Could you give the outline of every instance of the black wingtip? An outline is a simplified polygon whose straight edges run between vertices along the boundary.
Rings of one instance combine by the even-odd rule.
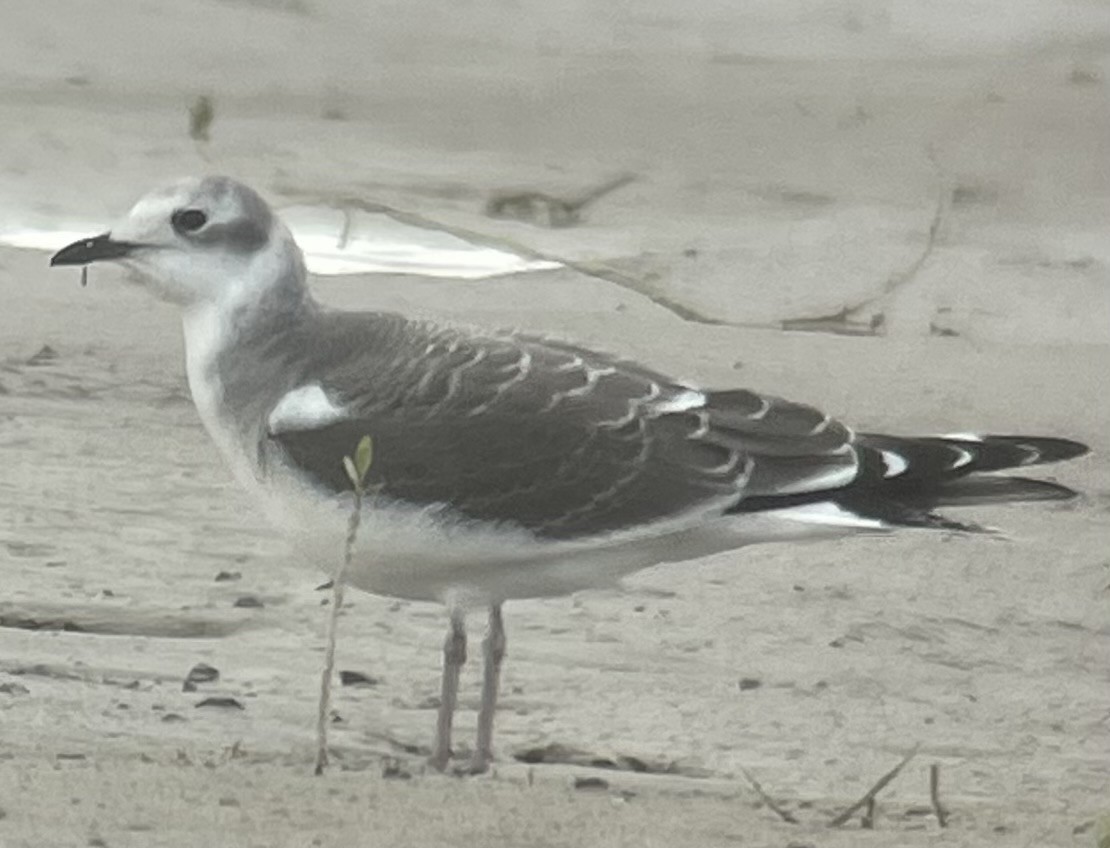
[[[1068,439],[1053,437],[999,436],[985,436],[985,441],[1008,444],[1031,451],[1032,458],[1024,465],[1045,464],[1069,460],[1090,453],[1090,447],[1083,443]]]
[[[1064,501],[1076,499],[1080,494],[1068,487],[1053,481],[1000,475],[974,475],[954,480],[938,488],[934,495],[934,502],[936,506],[951,507],[1023,502],[1050,501]]]

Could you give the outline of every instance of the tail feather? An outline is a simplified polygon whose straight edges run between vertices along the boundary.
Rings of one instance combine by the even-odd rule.
[[[883,522],[887,525],[976,532],[985,532],[983,526],[954,520],[933,511],[939,508],[1033,501],[1059,501],[1074,498],[1079,493],[1057,482],[991,473],[1078,458],[1090,451],[1086,445],[1067,439],[1007,435],[903,437],[859,433],[855,442],[860,465],[855,480],[841,488],[783,496],[748,497],[738,504],[735,511],[757,511],[828,500],[859,517]]]
[[[954,443],[973,453],[972,471],[982,472],[1053,463],[1079,457],[1089,452],[1088,446],[1078,442],[1061,438],[989,435],[974,440],[958,437],[938,437],[943,441]]]
[[[1053,463],[1081,456],[1089,451],[1088,446],[1075,441],[1057,438],[998,435],[973,436],[967,435],[918,437],[914,438],[889,436],[878,434],[860,434],[857,442],[865,453],[877,451],[882,461],[881,471],[884,480],[893,485],[917,485],[930,482],[934,483],[975,474]]]
[[[981,529],[974,525],[965,525],[932,512],[939,507],[960,507],[1014,502],[1068,500],[1077,496],[1076,491],[1055,482],[990,473],[1072,459],[1088,452],[1088,446],[1068,439],[1003,435],[968,436],[964,435],[905,438],[868,434],[859,436],[865,472],[835,500],[864,515],[873,515],[891,524],[967,530]]]
[[[974,476],[956,480],[940,487],[934,495],[934,506],[944,507],[949,506],[953,507],[999,503],[1068,500],[1078,495],[1074,490],[1054,482],[1029,478],[1004,476]]]

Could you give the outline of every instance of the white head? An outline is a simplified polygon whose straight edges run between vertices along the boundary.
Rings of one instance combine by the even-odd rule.
[[[224,176],[185,179],[153,190],[137,202],[127,215],[106,234],[71,244],[52,257],[51,265],[83,265],[98,261],[115,261],[132,270],[138,281],[160,297],[186,307],[201,305],[233,306],[271,294],[304,297],[304,259],[287,228],[253,189]]]

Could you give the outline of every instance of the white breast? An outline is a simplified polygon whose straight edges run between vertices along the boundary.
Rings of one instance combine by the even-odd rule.
[[[191,395],[202,423],[217,446],[238,482],[253,491],[258,485],[258,472],[241,442],[238,432],[229,420],[224,403],[224,389],[216,366],[219,355],[231,341],[231,324],[216,306],[200,305],[186,311],[183,318],[186,354],[186,372]]]

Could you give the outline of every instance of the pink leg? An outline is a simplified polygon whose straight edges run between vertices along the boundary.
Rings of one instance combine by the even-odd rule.
[[[444,661],[440,703],[437,717],[436,736],[433,752],[429,762],[435,768],[441,771],[446,769],[451,757],[451,740],[453,716],[456,708],[460,671],[466,660],[466,648],[465,611],[460,607],[451,607],[449,631],[444,644]]]
[[[500,670],[505,653],[506,641],[500,603],[490,606],[488,631],[483,643],[484,664],[482,693],[478,721],[476,748],[468,770],[472,773],[481,773],[487,770],[493,758],[492,745],[494,720],[499,687]]]

